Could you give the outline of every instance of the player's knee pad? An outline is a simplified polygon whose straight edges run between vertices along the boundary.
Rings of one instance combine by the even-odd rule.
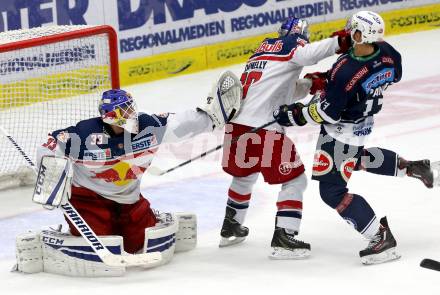
[[[305,174],[303,173],[297,177],[287,182],[282,184],[281,193],[279,194],[281,198],[283,195],[290,196],[302,196],[306,189],[307,185],[307,178]]]
[[[252,189],[258,178],[258,173],[254,173],[245,177],[233,177],[233,179],[230,188],[233,191],[239,194],[243,194],[244,195],[252,193]]]
[[[197,241],[197,222],[195,214],[191,213],[161,213],[158,218],[158,222],[156,226],[145,229],[144,253],[161,252],[162,256],[162,261],[160,265],[169,262],[172,258],[175,252],[189,251],[195,248]]]
[[[44,230],[39,232],[30,232],[18,235],[16,239],[16,257],[17,259],[16,270],[25,273],[30,273],[45,272],[70,276],[98,277],[115,276],[122,276],[125,272],[125,266],[113,267],[105,265],[85,240],[81,237],[72,236],[69,234],[51,230]],[[118,236],[102,236],[101,239],[103,243],[112,253],[121,255],[123,246],[122,237]]]
[[[348,189],[344,186],[337,184],[330,183],[324,182],[320,182],[319,185],[320,194],[321,198],[326,204],[334,209],[336,209],[343,199],[344,195],[348,192]]]

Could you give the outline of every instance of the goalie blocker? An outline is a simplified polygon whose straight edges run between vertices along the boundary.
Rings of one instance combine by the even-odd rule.
[[[46,155],[42,157],[40,164],[32,200],[36,203],[41,204],[48,209],[52,209],[64,204],[70,198],[73,173],[71,161],[65,157],[57,157],[53,155]]]
[[[69,276],[98,277],[120,276],[125,275],[126,266],[109,266],[103,263],[99,257],[82,237],[78,237],[56,230],[50,229],[37,232],[29,232],[21,234],[16,238],[16,256],[17,262],[13,270],[24,273],[32,273],[45,272]],[[155,264],[146,264],[143,268],[152,268],[168,263],[172,258],[175,252],[182,252],[194,249],[197,242],[197,225],[196,216],[191,213],[163,213],[158,216],[158,222],[156,226],[145,229],[145,241],[142,253],[161,252],[162,260]],[[119,236],[100,236],[102,242],[109,251],[117,255],[127,255],[123,249],[123,238]]]

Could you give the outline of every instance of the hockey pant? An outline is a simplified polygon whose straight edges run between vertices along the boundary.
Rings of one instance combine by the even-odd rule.
[[[406,172],[398,168],[398,156],[395,152],[379,148],[371,148],[365,149],[361,146],[351,146],[334,140],[330,142],[318,143],[318,148],[315,154],[315,160],[312,179],[319,180],[319,185],[320,195],[322,199],[327,205],[336,210],[339,215],[348,223],[368,239],[372,238],[379,228],[379,222],[373,210],[366,200],[361,196],[357,194],[352,194],[348,192],[347,185],[353,170],[363,170],[375,174],[393,176],[402,176]],[[338,159],[335,158],[336,151],[338,151]]]

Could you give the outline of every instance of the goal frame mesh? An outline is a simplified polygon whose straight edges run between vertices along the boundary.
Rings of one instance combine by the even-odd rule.
[[[23,49],[41,46],[71,40],[98,35],[107,35],[109,54],[109,71],[110,83],[112,88],[120,88],[118,52],[118,43],[116,31],[109,25],[101,25],[99,26],[68,26],[74,29],[71,31],[63,32],[45,36],[16,41],[5,43],[0,43],[0,53],[4,53]],[[26,169],[19,172],[3,173],[0,172],[0,190],[26,185],[33,185],[35,182],[35,173],[30,169]],[[17,150],[17,155],[21,156],[18,151]],[[32,159],[34,155],[30,155]],[[79,27],[77,29],[73,27]],[[45,27],[40,28],[44,29]]]

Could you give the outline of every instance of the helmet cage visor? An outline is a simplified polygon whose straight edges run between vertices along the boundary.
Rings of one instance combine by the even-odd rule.
[[[138,113],[136,103],[132,100],[126,101],[116,104],[106,104],[105,98],[100,108],[101,116],[105,123],[121,127],[128,131],[132,133],[137,133],[138,117]]]
[[[307,21],[303,19],[292,18],[288,18],[282,25],[278,31],[278,33],[280,37],[284,37],[288,35],[300,34],[304,36],[309,40],[310,34],[308,29],[309,25]]]

